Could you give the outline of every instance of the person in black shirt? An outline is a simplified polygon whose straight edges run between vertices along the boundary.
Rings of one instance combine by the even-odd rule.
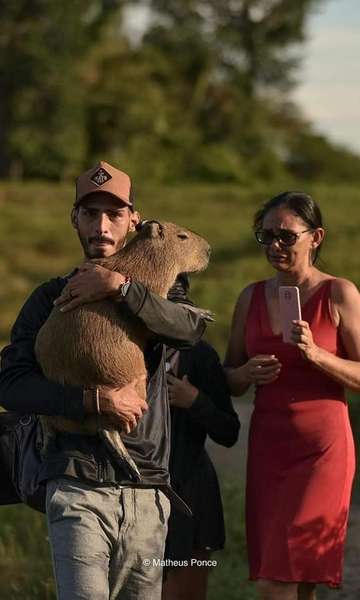
[[[180,507],[186,507],[169,486],[168,464],[170,443],[169,414],[166,385],[164,343],[185,347],[198,342],[205,328],[204,316],[151,293],[136,281],[129,282],[122,274],[113,272],[93,263],[86,262],[69,276],[54,278],[37,288],[23,306],[12,330],[10,344],[1,352],[0,403],[7,409],[24,414],[31,413],[64,417],[80,421],[88,414],[96,411],[92,395],[80,387],[63,386],[45,379],[36,361],[34,347],[37,333],[51,312],[54,302],[65,312],[85,303],[106,298],[117,300],[119,310],[127,310],[144,322],[153,335],[146,349],[145,358],[149,376],[146,402],[139,397],[135,388],[136,380],[120,389],[99,387],[99,409],[121,428],[123,440],[132,459],[137,463],[141,477],[140,481],[129,481],[129,475],[115,464],[98,436],[58,432],[46,449],[40,479],[47,480],[47,518],[59,600],[113,600],[120,597],[126,600],[158,600],[161,594],[162,573],[158,561],[162,559],[169,511],[169,498]],[[135,209],[131,181],[128,175],[102,161],[78,178],[72,220],[87,259],[111,256],[124,245],[129,231],[133,231],[140,219]]]
[[[171,511],[165,553],[166,574],[163,589],[162,600],[206,600],[211,551],[224,548],[225,533],[222,502],[216,473],[205,447],[207,435],[217,443],[227,447],[234,445],[238,438],[240,425],[238,417],[234,410],[224,372],[217,354],[211,345],[202,340],[191,348],[179,350],[167,347],[168,384],[171,407],[171,435],[170,476],[172,486],[192,510],[192,518],[177,511]],[[185,305],[192,304],[187,297],[189,282],[186,274],[180,274],[168,297]]]

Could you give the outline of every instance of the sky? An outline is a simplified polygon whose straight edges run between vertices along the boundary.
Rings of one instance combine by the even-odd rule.
[[[302,52],[303,58],[302,66],[298,78],[299,84],[292,96],[304,113],[315,126],[316,130],[327,135],[330,139],[360,153],[360,0],[327,0],[317,12],[310,17],[308,24],[308,39]]]

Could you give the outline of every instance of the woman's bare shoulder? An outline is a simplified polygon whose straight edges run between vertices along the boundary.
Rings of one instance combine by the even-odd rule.
[[[244,305],[249,304],[253,295],[255,288],[260,282],[256,281],[256,282],[251,283],[241,290],[241,291],[238,297],[237,304]]]
[[[246,286],[240,293],[237,300],[235,308],[235,312],[237,313],[239,312],[243,314],[247,314],[253,295],[254,291],[256,287],[259,283],[264,283],[261,281],[256,281]]]
[[[359,291],[355,284],[351,281],[347,279],[338,277],[331,277],[331,298],[334,303],[338,304],[342,304],[345,302],[351,302],[354,300],[359,301]]]

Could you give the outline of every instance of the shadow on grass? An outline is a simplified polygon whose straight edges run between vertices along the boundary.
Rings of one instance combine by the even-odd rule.
[[[226,479],[222,483],[222,496],[224,505],[226,532],[226,542],[225,549],[214,553],[212,559],[217,560],[217,566],[213,570],[210,576],[209,595],[209,600],[217,600],[221,598],[224,600],[257,600],[258,596],[255,584],[248,581],[248,572],[246,552],[244,515],[244,499],[243,492],[239,484]]]

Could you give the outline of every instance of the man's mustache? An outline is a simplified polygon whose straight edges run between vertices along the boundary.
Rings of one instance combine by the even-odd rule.
[[[95,236],[88,238],[88,240],[89,243],[96,242],[101,242],[108,243],[112,245],[114,245],[114,241],[110,238],[103,236]]]

